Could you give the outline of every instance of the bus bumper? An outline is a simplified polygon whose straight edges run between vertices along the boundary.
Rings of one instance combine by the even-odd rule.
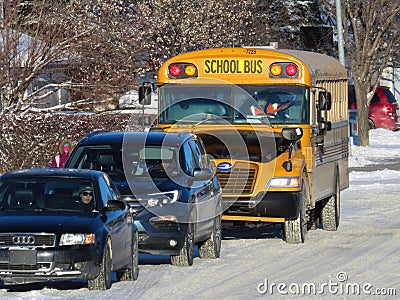
[[[235,198],[223,197],[223,204],[224,212],[221,220],[235,220],[256,221],[281,222],[285,219],[292,219],[298,217],[300,210],[301,193],[299,192],[291,193],[293,192],[263,192],[256,197],[248,198]],[[277,218],[276,221],[272,219]]]

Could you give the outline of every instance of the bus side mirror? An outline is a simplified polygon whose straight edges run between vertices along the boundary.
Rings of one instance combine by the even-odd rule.
[[[287,140],[291,142],[295,142],[299,140],[303,135],[303,131],[302,128],[298,127],[299,128],[283,128],[282,131],[282,136]]]
[[[318,106],[319,110],[324,110],[328,111],[331,110],[332,102],[331,97],[331,93],[326,91],[324,92],[320,92],[318,96]]]
[[[318,124],[320,125],[318,127],[321,133],[322,132],[331,131],[331,122],[329,121],[322,121],[322,122]]]
[[[139,116],[139,124],[142,124],[143,127],[147,127],[152,125],[152,117],[147,115],[142,115],[144,116]]]
[[[152,90],[151,86],[140,86],[139,89],[139,103],[145,105],[150,105],[151,103],[151,96]]]
[[[294,143],[301,139],[303,135],[303,131],[301,127],[296,127],[298,128],[283,128],[281,133],[284,139],[290,141],[290,144],[288,152],[288,160],[283,163],[283,167],[287,172],[291,172],[292,171],[292,167],[291,156]]]

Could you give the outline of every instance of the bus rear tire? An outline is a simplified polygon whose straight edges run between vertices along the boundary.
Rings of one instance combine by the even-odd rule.
[[[323,201],[322,206],[320,217],[320,221],[323,230],[330,231],[336,231],[339,225],[340,215],[340,191],[339,176],[336,176],[336,179],[334,192],[328,199]]]
[[[303,180],[301,196],[301,205],[299,215],[296,219],[289,219],[285,220],[284,226],[285,242],[292,244],[297,244],[304,243],[308,225],[307,214],[307,205],[309,201],[309,189],[307,180]]]

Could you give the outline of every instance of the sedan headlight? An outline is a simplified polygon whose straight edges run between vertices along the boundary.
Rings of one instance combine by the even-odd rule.
[[[95,240],[95,234],[79,234],[65,233],[67,234],[62,234],[60,240],[59,244],[60,246],[73,245],[83,245],[94,244]]]
[[[177,190],[176,190],[168,192],[160,193],[149,194],[147,197],[139,199],[139,200],[142,204],[144,206],[147,208],[158,206],[163,206],[172,203],[176,202],[179,198],[181,193]]]
[[[299,188],[300,186],[300,177],[274,177],[269,179],[266,185],[266,188]]]

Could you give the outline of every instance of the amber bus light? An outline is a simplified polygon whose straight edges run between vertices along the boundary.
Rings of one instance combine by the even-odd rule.
[[[185,67],[185,73],[186,75],[191,77],[195,75],[197,70],[196,71],[196,67],[192,65],[189,65]]]
[[[273,64],[270,68],[270,71],[273,76],[279,76],[282,72],[282,68],[281,66],[277,64]]]

